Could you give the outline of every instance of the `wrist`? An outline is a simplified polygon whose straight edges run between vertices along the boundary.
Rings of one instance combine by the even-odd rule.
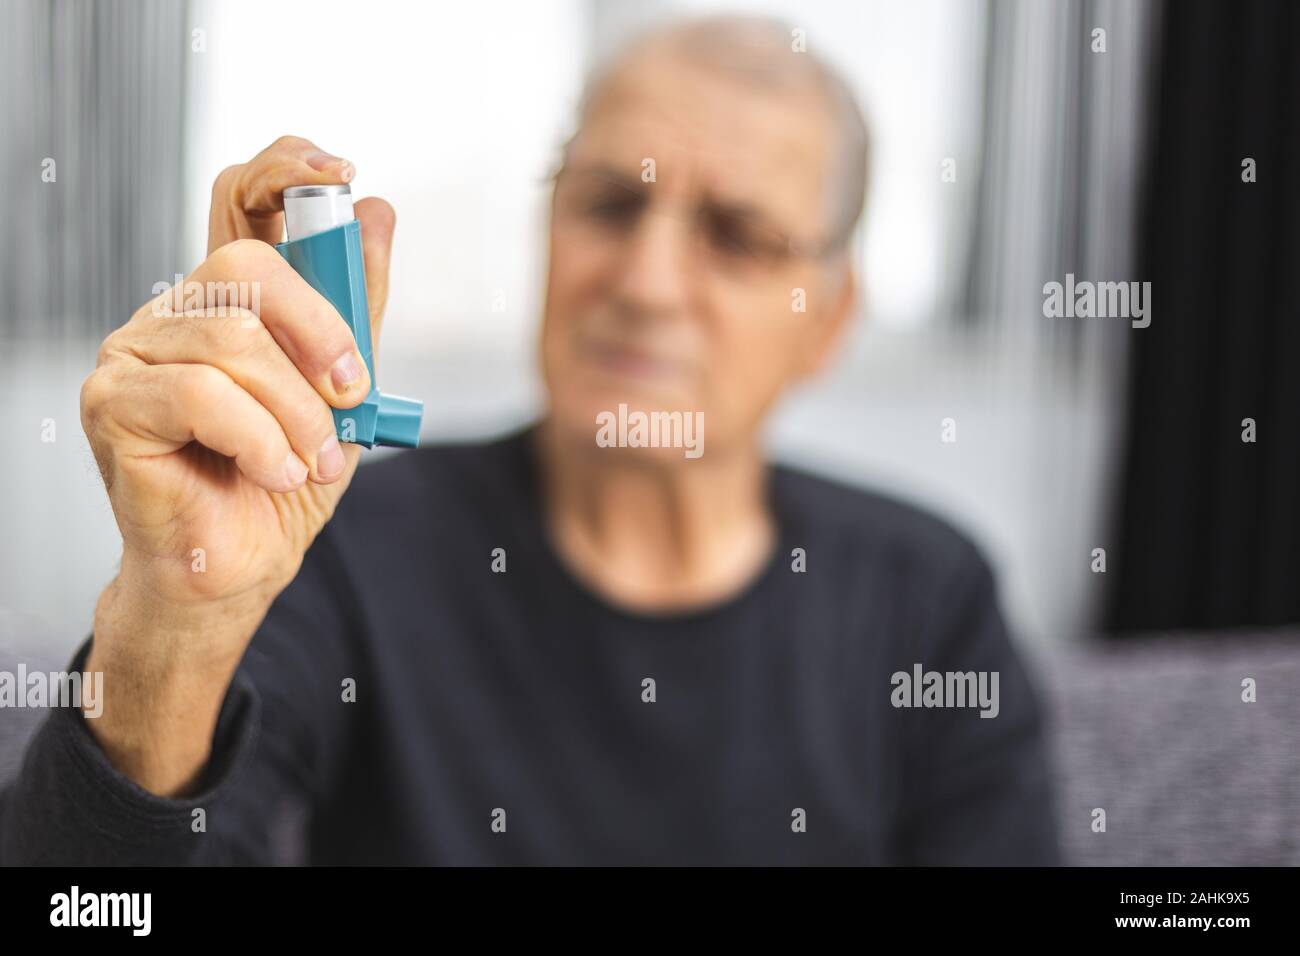
[[[244,598],[188,604],[169,601],[121,574],[102,593],[96,608],[93,638],[83,669],[102,676],[101,710],[97,715],[83,709],[87,726],[113,765],[146,789],[164,795],[179,795],[191,788],[206,763],[221,706],[244,649],[263,618],[268,602]]]
[[[125,570],[129,562],[123,560],[123,569],[100,594],[95,610],[92,655],[102,658],[106,656],[154,671],[165,671],[169,665],[184,663],[186,670],[203,670],[237,663],[246,643],[259,626],[275,596],[246,592],[225,598],[174,601],[144,579]]]

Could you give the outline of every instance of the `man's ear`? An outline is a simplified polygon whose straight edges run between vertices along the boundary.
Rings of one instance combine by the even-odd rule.
[[[804,358],[800,372],[800,378],[810,378],[820,373],[833,357],[856,310],[859,289],[857,277],[847,255],[833,266],[826,278],[826,287],[831,296],[826,308],[817,310],[806,331],[810,338],[809,347],[802,352]]]

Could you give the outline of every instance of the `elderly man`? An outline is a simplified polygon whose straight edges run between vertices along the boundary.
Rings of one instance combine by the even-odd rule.
[[[271,250],[283,230],[281,193],[287,186],[349,182],[352,165],[287,137],[215,182],[208,257],[190,279],[261,282],[260,323],[206,310],[172,315],[147,306],[107,340],[83,391],[83,417],[124,540],[120,572],[98,601],[93,633],[73,667],[104,673],[103,715],[57,709],[40,732],[3,806],[3,862],[260,862],[297,852],[317,863],[550,864],[1044,863],[1056,860],[1037,703],[1006,635],[989,569],[965,537],[909,507],[763,462],[759,426],[781,393],[822,366],[853,311],[857,289],[846,241],[862,207],[866,164],[865,125],[844,84],[770,23],[721,19],[675,26],[646,36],[594,77],[554,186],[541,358],[549,405],[539,424],[499,441],[405,452],[355,472],[360,450],[336,441],[329,407],[353,407],[370,385],[342,319]],[[358,202],[375,334],[386,296],[393,210],[375,198]],[[636,423],[673,421],[652,443]]]

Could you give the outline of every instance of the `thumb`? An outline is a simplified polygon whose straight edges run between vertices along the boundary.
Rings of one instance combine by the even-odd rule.
[[[380,198],[370,197],[358,201],[353,208],[360,225],[365,265],[365,275],[370,317],[372,346],[377,350],[389,288],[389,272],[392,242],[395,225],[395,213],[390,204]]]

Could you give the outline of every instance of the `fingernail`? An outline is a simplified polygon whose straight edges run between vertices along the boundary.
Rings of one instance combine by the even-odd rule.
[[[352,165],[349,161],[322,151],[318,151],[308,155],[305,159],[308,165],[317,170],[322,171],[336,165],[341,164],[350,169]]]
[[[362,366],[354,352],[349,352],[336,361],[331,370],[331,379],[336,390],[341,393],[347,390],[361,379],[363,374]]]
[[[292,489],[302,484],[308,474],[308,467],[295,453],[290,452],[285,461],[285,475],[287,483]]]
[[[351,162],[345,160],[339,171],[339,176],[343,183],[348,183],[353,177],[355,173],[355,168]]]
[[[345,458],[339,442],[335,436],[331,435],[323,444],[317,457],[317,470],[320,477],[327,480],[335,478],[343,471],[345,464]]]

